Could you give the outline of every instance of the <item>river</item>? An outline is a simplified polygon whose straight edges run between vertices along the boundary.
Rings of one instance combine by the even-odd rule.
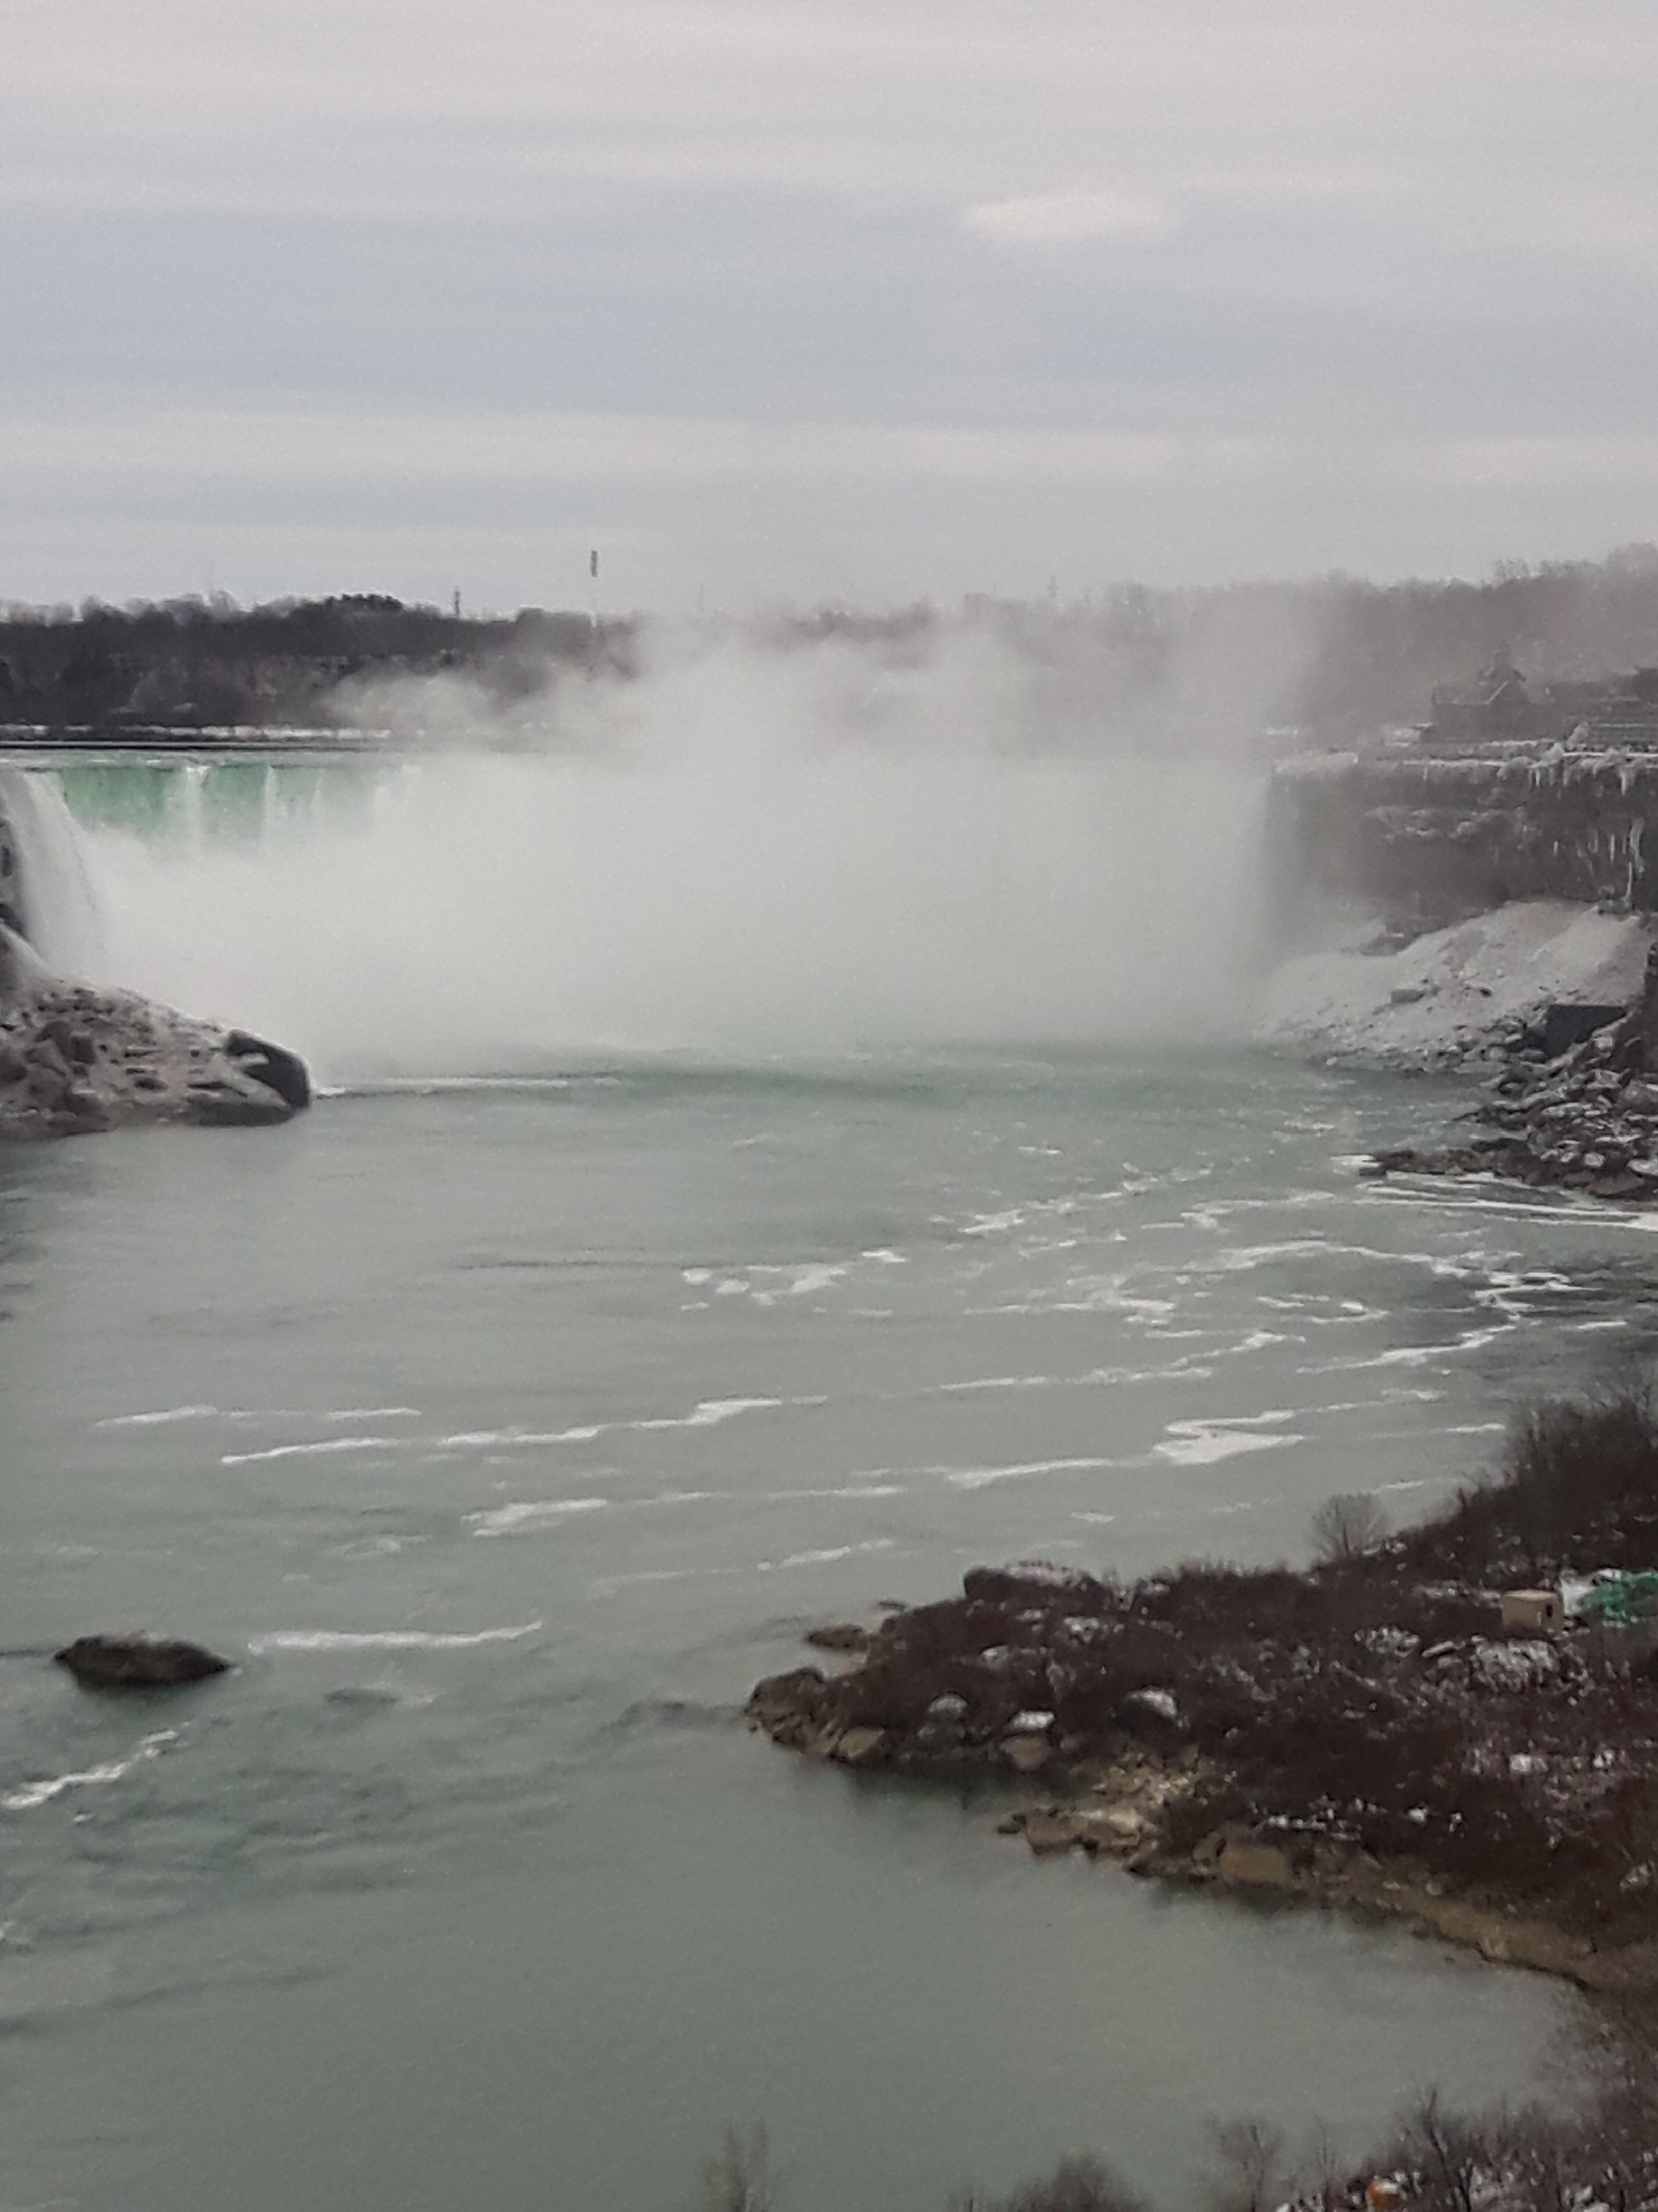
[[[797,2212],[931,2212],[963,2180],[1004,2187],[1072,2148],[1096,2148],[1170,2205],[1191,2201],[1208,2117],[1264,2112],[1299,2132],[1323,2115],[1355,2144],[1417,2086],[1485,2098],[1543,2081],[1570,2008],[1552,1985],[1333,1917],[1152,1892],[1115,1869],[1034,1861],[981,1804],[805,1765],[743,1729],[738,1710],[756,1677],[799,1662],[805,1626],[944,1593],[974,1561],[1034,1556],[1133,1572],[1184,1557],[1304,1558],[1310,1512],[1332,1491],[1371,1488],[1402,1518],[1491,1462],[1511,1403],[1651,1343],[1658,1255],[1646,1222],[1612,1210],[1358,1180],[1355,1156],[1443,1123],[1451,1091],[1303,1068],[1230,1046],[1127,1036],[1101,1042],[598,1050],[459,1071],[322,1064],[331,1092],[284,1130],[131,1132],[0,1157],[1,1549],[8,1600],[0,1680],[0,2202],[109,2212],[677,2210],[727,2122],[767,2124]],[[197,1638],[235,1660],[235,1672],[184,1697],[136,1705],[85,1696],[42,1656],[76,1633],[137,1624]],[[82,842],[95,889],[146,970],[204,955],[173,917],[230,860],[185,855],[173,888],[82,794]]]

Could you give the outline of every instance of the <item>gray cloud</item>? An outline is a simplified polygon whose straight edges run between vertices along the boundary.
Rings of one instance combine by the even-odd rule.
[[[1648,0],[1400,0],[1385,10],[1343,0],[488,0],[465,14],[418,0],[20,0],[0,89],[0,370],[13,512],[0,591],[126,590],[177,586],[132,549],[255,589],[375,583],[357,561],[445,580],[465,546],[495,597],[540,597],[578,535],[634,545],[638,597],[683,597],[695,574],[719,588],[931,590],[1266,568],[1483,566],[1501,554],[1577,553],[1655,533],[1648,347],[1658,284],[1658,162],[1649,115],[1658,33]],[[303,544],[305,576],[272,574]]]

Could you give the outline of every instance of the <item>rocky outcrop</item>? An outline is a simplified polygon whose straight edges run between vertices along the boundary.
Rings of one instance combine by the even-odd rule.
[[[304,1065],[295,1055],[247,1033],[197,1021],[129,993],[101,990],[54,976],[42,966],[22,939],[0,924],[0,1141],[20,1141],[99,1132],[137,1123],[179,1122],[215,1127],[260,1126],[286,1121],[309,1103],[310,1087]]]
[[[1617,749],[1575,750],[1558,745],[1495,744],[1479,754],[1448,756],[1421,747],[1295,758],[1280,764],[1273,778],[1271,820],[1283,926],[1292,932],[1307,897],[1360,899],[1374,904],[1410,931],[1437,928],[1515,900],[1554,899],[1649,912],[1658,909],[1658,839],[1648,841],[1648,821],[1658,821],[1658,754]]]
[[[82,1637],[53,1655],[55,1662],[65,1668],[83,1687],[114,1691],[144,1691],[185,1686],[229,1671],[229,1662],[192,1643],[138,1633]]]
[[[1536,1566],[1534,1488],[1521,1475],[1460,1498],[1441,1518],[1364,1554],[1301,1573],[1192,1565],[1130,1586],[1039,1564],[969,1572],[960,1595],[885,1621],[844,1672],[800,1667],[756,1685],[747,1717],[777,1743],[853,1772],[993,1790],[1000,1827],[1042,1857],[1078,1850],[1145,1875],[1229,1891],[1275,1893],[1394,1917],[1499,1959],[1607,1988],[1657,1987],[1658,1691],[1634,1641],[1623,1647],[1588,1632],[1538,1638],[1505,1631],[1497,1592]],[[1558,1539],[1591,1557],[1648,1554],[1648,1459],[1629,1449],[1594,1504],[1581,1484]],[[1600,1465],[1600,1429],[1582,1448]],[[1021,1783],[1041,1792],[1008,1806]]]
[[[804,1639],[811,1646],[834,1653],[860,1654],[867,1649],[872,1640],[872,1632],[859,1625],[850,1623],[829,1623],[808,1630]]]
[[[249,1033],[197,1020],[125,991],[98,988],[58,971],[97,958],[95,913],[68,811],[50,781],[0,763],[0,1143],[100,1132],[134,1123],[181,1122],[208,1126],[259,1126],[287,1121],[310,1103],[307,1071],[296,1054]]]
[[[1633,1006],[1563,1054],[1546,1060],[1547,1038],[1537,1037],[1487,1087],[1485,1097],[1470,1117],[1485,1131],[1463,1144],[1435,1150],[1400,1147],[1376,1154],[1366,1171],[1378,1176],[1399,1173],[1496,1176],[1537,1188],[1559,1188],[1637,1206],[1658,1202],[1658,948],[1649,957],[1643,989]]]

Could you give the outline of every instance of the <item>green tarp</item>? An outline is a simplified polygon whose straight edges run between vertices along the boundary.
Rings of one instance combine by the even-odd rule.
[[[1631,1627],[1658,1615],[1658,1571],[1642,1571],[1597,1584],[1583,1602],[1582,1614],[1598,1625],[1613,1627]]]

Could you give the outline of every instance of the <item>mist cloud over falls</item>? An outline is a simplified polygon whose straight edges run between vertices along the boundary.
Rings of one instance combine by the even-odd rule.
[[[987,662],[879,670],[844,647],[783,654],[736,647],[677,660],[635,679],[578,684],[543,702],[540,741],[526,742],[532,716],[492,726],[477,693],[441,684],[404,687],[375,702],[395,722],[445,734],[374,767],[323,770],[305,806],[283,797],[306,770],[273,770],[263,825],[234,836],[175,802],[165,836],[100,827],[83,841],[106,925],[110,978],[189,1008],[268,1030],[307,1054],[325,1080],[544,1073],[598,1054],[672,1050],[733,1060],[955,1042],[1042,1042],[1224,1034],[1236,1020],[1248,952],[1259,817],[1257,778],[1219,757],[1041,750],[1021,690]]]

